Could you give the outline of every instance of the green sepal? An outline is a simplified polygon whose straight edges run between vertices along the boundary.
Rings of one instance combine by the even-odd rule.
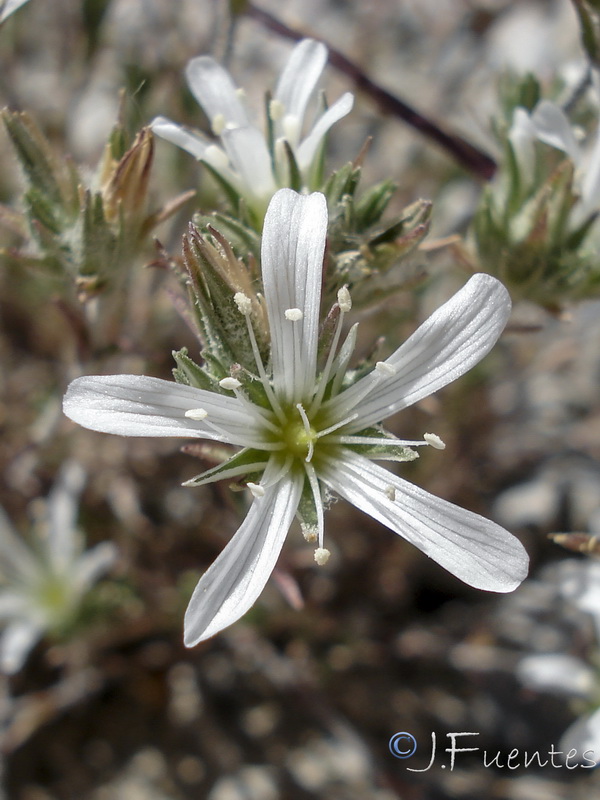
[[[317,541],[319,527],[317,510],[314,495],[308,477],[306,477],[296,513],[296,516],[301,526],[302,532],[307,541]]]
[[[389,180],[385,180],[363,192],[358,200],[355,204],[355,220],[356,226],[359,231],[363,231],[379,222],[389,203],[397,187],[393,181]]]
[[[347,448],[372,460],[382,460],[398,462],[406,462],[413,461],[419,458],[419,453],[410,447],[391,444],[397,439],[386,431],[377,427],[371,427],[351,435],[362,436],[381,439],[381,444],[374,445],[372,444],[358,445],[354,444],[350,445],[343,445]]]
[[[197,364],[189,357],[187,348],[183,347],[178,351],[171,351],[177,367],[172,370],[175,381],[179,383],[210,391],[218,391],[218,382],[213,379],[202,367]]]
[[[288,176],[286,184],[296,192],[300,192],[302,188],[302,176],[293,151],[288,141],[283,139],[283,144],[287,160]]]
[[[249,448],[244,448],[227,460],[216,466],[185,482],[183,486],[189,487],[200,486],[209,483],[250,474],[262,473],[267,464],[265,460],[265,452]]]
[[[241,202],[241,196],[237,190],[233,187],[231,183],[224,178],[211,164],[206,161],[201,159],[201,162],[212,176],[223,191],[229,204],[235,212],[238,212]]]

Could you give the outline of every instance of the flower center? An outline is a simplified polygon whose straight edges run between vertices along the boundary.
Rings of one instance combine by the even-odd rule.
[[[314,446],[318,437],[317,431],[313,428],[302,405],[298,403],[290,412],[287,422],[281,426],[281,437],[289,454],[296,459],[301,459],[307,462],[311,460],[314,450]]]

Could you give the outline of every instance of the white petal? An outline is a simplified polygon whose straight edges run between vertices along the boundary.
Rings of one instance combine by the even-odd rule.
[[[282,103],[285,109],[285,114],[295,116],[301,124],[307,105],[327,61],[327,48],[322,44],[310,39],[304,39],[296,45],[280,77],[275,91],[274,98]]]
[[[596,139],[588,162],[582,176],[582,202],[581,215],[584,217],[598,210],[600,206],[600,127],[596,134]]]
[[[489,275],[477,274],[447,302],[433,313],[383,364],[389,366],[395,374],[382,377],[382,371],[375,370],[334,399],[329,404],[334,418],[343,418],[351,407],[358,413],[357,419],[344,429],[344,433],[356,431],[382,421],[398,411],[413,404],[455,380],[477,364],[490,350],[498,339],[510,316],[511,304],[508,292],[500,282]],[[372,387],[354,409],[356,400],[370,383]]]
[[[326,462],[320,470],[320,477],[336,492],[363,511],[405,538],[458,578],[474,588],[505,593],[514,590],[527,575],[528,557],[522,545],[515,537],[495,523],[434,496],[416,486],[401,479],[362,456],[345,449],[343,457]],[[395,494],[395,501],[389,498]]]
[[[220,555],[200,580],[191,598],[185,617],[184,641],[188,648],[215,634],[236,621],[250,609],[262,591],[274,567],[297,509],[303,484],[303,476],[289,474],[284,478],[267,488],[263,496],[254,500],[245,520]],[[268,478],[268,468],[265,474],[265,482]]]
[[[558,749],[566,755],[572,750],[576,750],[579,757],[579,762],[590,768],[595,764],[600,763],[600,709],[597,709],[590,714],[583,716],[570,726],[560,739]],[[577,756],[568,760],[572,768],[574,763],[578,763]]]
[[[22,667],[29,652],[41,636],[42,632],[41,628],[35,623],[24,620],[9,625],[0,636],[0,671],[9,674],[14,674]]]
[[[530,117],[539,140],[565,153],[573,160],[574,164],[578,164],[580,159],[580,148],[575,138],[571,124],[568,118],[559,106],[547,100],[541,100]]]
[[[78,560],[70,580],[74,581],[74,589],[76,593],[82,594],[86,591],[105,573],[112,567],[116,560],[118,555],[118,548],[111,542],[103,542],[82,554]]]
[[[245,126],[250,124],[245,108],[240,100],[235,86],[228,72],[209,56],[201,56],[191,60],[186,67],[186,76],[190,89],[211,123],[219,114],[224,116],[226,125]]]
[[[274,193],[276,188],[273,175],[271,158],[261,131],[249,126],[224,131],[221,137],[222,142],[228,157],[247,193],[251,196],[265,202]]]
[[[296,155],[297,162],[301,170],[305,169],[309,167],[314,157],[323,138],[331,127],[338,121],[347,115],[352,109],[354,100],[354,96],[350,93],[345,93],[342,97],[337,100],[319,119],[314,126],[311,131],[298,148]]]
[[[5,575],[7,579],[22,577],[31,577],[38,572],[38,563],[23,540],[14,529],[8,517],[2,507],[0,507],[0,574]]]
[[[60,573],[74,558],[78,549],[80,538],[76,529],[76,523],[78,511],[78,501],[86,479],[85,471],[79,463],[73,460],[69,460],[63,464],[57,480],[48,498],[48,518],[49,526],[47,551],[49,559],[55,569]]]
[[[206,438],[243,446],[248,440],[248,434],[258,434],[248,413],[237,399],[152,377],[132,375],[90,376],[76,379],[69,386],[63,402],[64,413],[71,419],[81,425],[92,430],[126,436],[162,436]],[[185,417],[185,412],[203,407],[208,413],[205,422]],[[208,426],[209,421],[222,428],[222,434],[216,432]]]
[[[304,197],[288,189],[282,189],[273,196],[265,217],[262,245],[262,265],[264,289],[272,342],[273,381],[276,391],[292,402],[303,402],[308,399],[315,383],[322,270],[328,217],[325,197],[318,192]],[[291,308],[302,311],[302,319],[294,321],[287,320],[284,313]]]
[[[0,622],[11,618],[26,616],[27,611],[30,607],[29,600],[22,590],[20,586],[18,592],[11,588],[0,590]]]
[[[29,0],[5,0],[5,2],[0,4],[0,23],[3,22],[19,8]]]
[[[154,134],[185,150],[199,160],[203,158],[207,147],[210,145],[210,141],[201,136],[199,133],[192,132],[164,117],[157,117],[152,121],[150,126]]]

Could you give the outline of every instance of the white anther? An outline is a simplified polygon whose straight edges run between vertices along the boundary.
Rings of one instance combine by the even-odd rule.
[[[426,443],[431,446],[435,449],[443,450],[446,446],[442,439],[435,434],[431,433],[425,433],[423,437]]]
[[[285,106],[280,100],[274,99],[270,101],[269,108],[269,113],[271,120],[276,121],[282,119],[285,113]]]
[[[349,290],[346,286],[344,286],[338,290],[337,297],[338,304],[342,312],[347,313],[351,310],[352,306],[352,302]]]
[[[378,361],[375,366],[375,370],[381,374],[387,376],[393,376],[397,373],[397,369],[392,365],[386,362]]]
[[[225,116],[221,113],[217,113],[214,117],[211,122],[211,127],[213,132],[216,136],[220,136],[226,128],[226,121]]]
[[[232,377],[228,377],[219,381],[219,386],[227,390],[233,391],[241,387],[241,382],[236,379]]]
[[[233,299],[240,313],[246,316],[250,314],[252,306],[251,299],[246,295],[242,292],[238,292],[234,295]]]
[[[240,87],[239,87],[235,89],[235,93],[238,98],[238,99],[243,100],[246,96],[246,92],[244,88]]]
[[[314,559],[316,563],[320,566],[324,566],[328,561],[331,554],[329,550],[324,548],[319,547],[315,550],[314,555]]]
[[[300,119],[295,115],[291,115],[287,114],[282,121],[282,126],[285,137],[290,144],[295,148],[300,136]]]
[[[220,171],[228,168],[229,162],[225,153],[217,145],[211,144],[205,150],[202,160],[208,163],[218,171]]]
[[[263,497],[265,494],[265,489],[262,485],[251,482],[247,482],[247,486],[254,497],[257,498]]]
[[[394,486],[390,485],[385,488],[384,492],[387,498],[393,502],[396,500],[396,489]]]
[[[195,409],[191,409],[185,412],[184,416],[190,419],[197,421],[202,421],[207,417],[208,413],[205,409],[199,408]]]
[[[284,315],[287,320],[294,322],[301,320],[304,316],[302,311],[298,308],[290,308],[285,311]]]

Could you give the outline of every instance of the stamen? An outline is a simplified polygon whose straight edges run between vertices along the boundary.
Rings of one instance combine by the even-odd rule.
[[[292,147],[296,147],[300,136],[300,121],[296,115],[291,115],[287,114],[282,121],[282,127],[285,137]]]
[[[267,465],[267,462],[256,462],[245,464],[227,469],[223,469],[221,464],[183,483],[182,486],[187,487],[196,487],[219,481],[242,476],[254,472],[264,471]]]
[[[397,368],[392,365],[388,363],[383,361],[378,361],[375,366],[375,370],[379,373],[386,376],[393,376],[397,374]]]
[[[190,419],[197,421],[201,421],[207,418],[208,412],[204,409],[199,408],[195,409],[191,409],[185,412],[184,416]]]
[[[320,547],[315,550],[314,555],[314,559],[316,563],[320,566],[324,566],[328,561],[331,555],[330,551],[324,548]]]
[[[239,100],[244,100],[246,96],[246,92],[244,88],[240,87],[239,87],[235,89],[235,93]]]
[[[219,172],[228,170],[229,166],[229,161],[226,155],[220,147],[211,144],[205,149],[203,158],[202,160],[207,162]]]
[[[231,377],[227,377],[219,381],[219,386],[229,391],[233,391],[241,387],[241,382],[235,378]]]
[[[282,119],[285,113],[285,106],[280,100],[274,99],[269,102],[269,115],[272,121],[278,121]]]
[[[331,443],[350,445],[379,445],[392,446],[407,447],[424,446],[430,444],[426,441],[422,441],[402,440],[394,438],[386,438],[370,437],[358,435],[341,435],[332,438]]]
[[[332,367],[335,359],[335,355],[337,348],[343,325],[343,318],[345,313],[351,309],[351,301],[349,292],[346,287],[342,287],[338,292],[338,303],[340,312],[324,369],[319,379],[318,387],[310,407],[311,414],[314,414],[321,404],[327,385],[329,381]]]
[[[358,417],[358,413],[354,413],[341,421],[334,424],[325,429],[322,430],[317,433],[316,438],[320,438],[324,436],[328,435],[334,431],[348,424]],[[335,440],[344,438],[346,437],[335,437]]]
[[[384,493],[388,499],[395,503],[396,500],[396,489],[394,486],[390,485],[385,488]]]
[[[211,127],[213,132],[216,136],[220,136],[226,128],[226,119],[222,113],[217,113],[211,122]]]
[[[290,308],[285,311],[284,315],[287,320],[294,322],[302,320],[304,315],[301,309],[297,308]]]
[[[331,390],[331,396],[334,397],[338,394],[345,375],[356,344],[358,323],[355,323],[351,328],[345,340],[340,349],[339,355]]]
[[[257,484],[252,482],[247,482],[247,486],[250,490],[252,494],[255,498],[259,498],[265,496],[265,488],[261,484]]]
[[[446,445],[440,437],[435,434],[429,433],[424,433],[424,439],[426,443],[436,449],[442,450],[445,449]]]
[[[275,395],[263,364],[250,317],[250,314],[244,311],[245,302],[242,298],[241,303],[235,299],[240,295],[249,300],[242,292],[234,294],[234,299],[240,311],[245,317],[252,350],[260,379],[272,409],[281,423],[285,423],[285,416],[281,407]]]
[[[314,453],[314,449],[313,436],[311,429],[310,422],[302,404],[298,403],[296,406],[300,414],[307,435],[308,443],[308,453],[305,460],[306,462],[310,462]]]
[[[307,463],[305,467],[306,472],[312,492],[317,516],[318,539],[319,549],[323,549],[324,527],[324,518],[323,503],[318,478],[315,470],[312,465]]]

